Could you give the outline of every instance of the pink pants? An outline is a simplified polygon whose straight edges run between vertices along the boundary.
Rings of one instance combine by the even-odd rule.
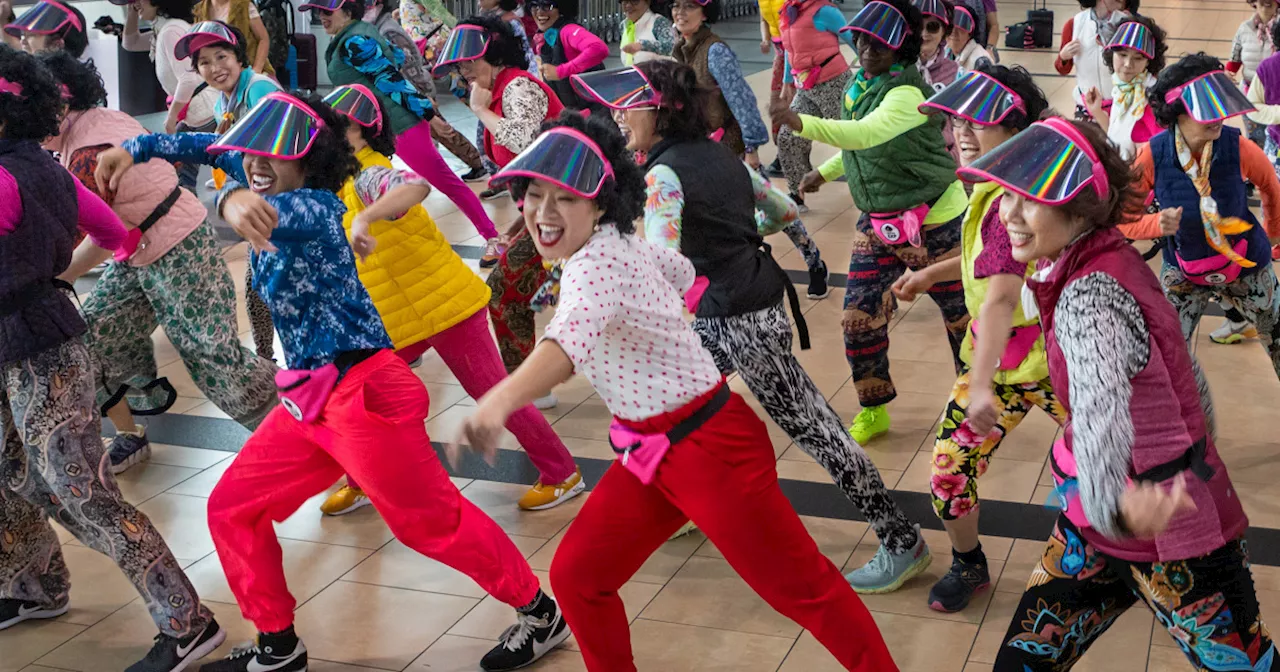
[[[272,525],[292,515],[307,499],[325,490],[345,471],[358,478],[376,508],[400,542],[469,576],[496,599],[517,608],[535,598],[540,585],[523,556],[501,529],[453,486],[432,447],[424,425],[429,402],[425,387],[404,362],[386,350],[350,370],[332,393],[318,422],[304,425],[278,405],[251,436],[208,499],[208,515],[211,534],[230,587],[244,615],[261,632],[278,632],[293,624],[295,602],[286,585],[281,549]]]
[[[487,239],[498,237],[498,232],[476,194],[450,168],[435,146],[431,134],[430,122],[423,121],[398,135],[396,139],[396,154],[413,170],[446,195],[472,222],[481,236]]]

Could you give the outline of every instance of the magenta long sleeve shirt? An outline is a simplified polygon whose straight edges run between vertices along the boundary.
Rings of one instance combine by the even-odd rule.
[[[86,233],[96,246],[113,251],[118,249],[125,240],[126,230],[121,221],[107,204],[78,180],[73,180],[76,186],[79,216],[77,223],[78,228]],[[5,168],[0,168],[0,236],[7,235],[14,230],[23,217],[23,206],[16,179]]]

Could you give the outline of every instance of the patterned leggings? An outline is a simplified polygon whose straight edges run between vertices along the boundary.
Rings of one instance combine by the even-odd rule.
[[[890,286],[909,268],[915,270],[959,254],[960,218],[922,231],[922,247],[917,248],[907,244],[892,246],[886,244],[872,231],[869,216],[863,214],[857,222],[843,310],[852,323],[844,337],[847,357],[861,405],[865,407],[885,405],[897,396],[890,374],[888,323],[897,305]],[[958,375],[962,367],[958,353],[969,321],[961,281],[937,283],[928,290],[928,295],[941,309]]]
[[[1249,321],[1256,325],[1260,342],[1267,350],[1277,376],[1280,376],[1280,288],[1273,268],[1270,264],[1247,275],[1242,275],[1232,282],[1224,285],[1210,286],[1199,285],[1189,282],[1179,268],[1165,262],[1161,274],[1161,281],[1165,294],[1178,312],[1183,333],[1189,344],[1210,300],[1216,296],[1235,308]]]
[[[112,558],[140,593],[161,633],[182,638],[200,631],[212,618],[164,541],[147,517],[124,500],[108,465],[100,435],[100,419],[94,403],[94,373],[89,351],[78,338],[0,370],[0,427],[4,441],[0,467],[0,598],[32,601],[46,608],[60,607],[69,601],[70,578],[57,537],[47,518],[54,518],[84,545]]]
[[[531,353],[536,340],[535,314],[530,305],[534,295],[546,280],[547,273],[531,236],[522,227],[515,235],[512,241],[487,279],[491,292],[489,312],[494,328],[499,350],[508,373],[513,372]]]
[[[1244,540],[1238,539],[1204,556],[1171,562],[1129,562],[1104,555],[1087,542],[1065,517],[1060,517],[1011,621],[993,668],[995,672],[1064,672],[1071,669],[1083,654],[1127,609],[1141,600],[1155,615],[1159,625],[1165,628],[1196,670],[1239,670],[1263,672],[1280,669],[1275,648],[1261,615]]]
[[[837,119],[841,118],[843,93],[852,75],[852,71],[847,71],[808,90],[797,90],[790,106],[793,111],[811,116],[830,119]],[[809,159],[813,141],[796,136],[790,127],[784,125],[777,135],[778,156],[791,193],[798,193],[801,179],[813,168]]]
[[[791,323],[783,304],[779,303],[767,309],[729,317],[699,317],[692,323],[723,374],[737,372],[768,414],[801,448],[824,468],[846,495],[863,513],[886,548],[895,554],[909,549],[917,542],[917,535],[911,524],[890,496],[876,467],[845,429],[841,420],[791,352],[792,336]]]
[[[1049,379],[1023,384],[994,384],[994,392],[1003,409],[993,432],[984,439],[971,430],[966,414],[969,407],[969,373],[965,372],[957,379],[942,418],[934,446],[930,490],[936,514],[943,520],[954,520],[969,514],[978,506],[977,482],[987,469],[991,458],[1005,437],[1022,422],[1032,407],[1040,407],[1060,425],[1066,423],[1067,413],[1054,394]]]
[[[807,269],[812,272],[821,271],[823,266],[820,251],[816,244],[812,239],[804,225],[802,220],[798,219],[781,230],[787,236],[795,247],[802,255],[805,261]]]
[[[253,270],[252,263],[246,263],[245,293],[246,297],[246,309],[250,322],[252,335],[255,345],[255,353],[263,359],[274,360],[274,328],[269,310],[263,299],[253,288]]]

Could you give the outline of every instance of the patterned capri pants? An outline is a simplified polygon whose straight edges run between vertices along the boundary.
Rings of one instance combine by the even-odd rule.
[[[1189,344],[1209,302],[1216,296],[1237,310],[1248,320],[1256,325],[1260,341],[1267,351],[1277,375],[1280,376],[1280,289],[1274,269],[1270,264],[1247,275],[1241,275],[1234,281],[1223,285],[1207,286],[1189,282],[1180,269],[1165,262],[1160,279],[1166,296],[1177,311],[1184,336]]]
[[[770,417],[809,455],[822,465],[845,494],[863,513],[886,548],[895,554],[909,549],[917,542],[917,533],[889,494],[875,465],[845,429],[840,418],[791,352],[793,334],[790,319],[780,302],[767,309],[729,317],[699,317],[692,323],[723,374],[737,372]]]
[[[808,90],[797,89],[790,108],[797,113],[828,119],[840,119],[842,112],[842,97],[852,75],[849,70]],[[790,192],[797,193],[801,179],[812,169],[810,154],[813,142],[795,135],[790,127],[784,125],[777,135],[778,155]]]
[[[1088,543],[1065,517],[1060,517],[1016,610],[994,664],[994,672],[1064,672],[1071,669],[1085,652],[1128,608],[1141,601],[1156,615],[1157,627],[1165,629],[1196,670],[1238,670],[1264,672],[1280,669],[1275,648],[1261,615],[1244,539],[1237,539],[1204,556],[1168,562],[1130,562],[1107,556]]]
[[[70,580],[57,535],[47,519],[53,518],[84,545],[112,558],[140,593],[161,633],[182,638],[200,631],[212,618],[160,534],[146,516],[124,501],[109,465],[100,436],[100,417],[96,411],[93,364],[85,345],[77,338],[0,369],[0,426],[4,439],[0,468],[0,597],[34,602],[50,610],[68,603]]]
[[[522,228],[517,232],[496,266],[487,278],[487,283],[491,290],[489,312],[494,328],[500,354],[508,373],[513,372],[531,353],[536,341],[535,313],[530,305],[532,300],[547,278],[547,272],[531,236]]]
[[[235,289],[229,272],[219,251],[211,225],[206,221],[174,248],[150,265],[138,267],[115,263],[109,265],[82,306],[90,331],[87,341],[101,373],[97,398],[99,406],[109,405],[124,393],[131,408],[140,413],[156,410],[159,402],[146,393],[158,376],[152,332],[162,326],[202,393],[224,412],[252,430],[278,402],[274,377],[277,369],[273,362],[254,355],[240,344],[237,328]]]

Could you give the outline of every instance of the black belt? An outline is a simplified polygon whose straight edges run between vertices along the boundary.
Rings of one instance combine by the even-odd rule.
[[[1134,481],[1143,481],[1160,482],[1168,480],[1185,471],[1190,471],[1202,481],[1207,482],[1215,475],[1215,469],[1206,462],[1207,450],[1207,438],[1201,438],[1181,455],[1174,459],[1156,466],[1143,472],[1135,477]]]
[[[334,361],[335,366],[339,369],[340,376],[344,375],[354,367],[380,353],[383,349],[358,349],[360,350],[345,351],[338,354]]]
[[[726,383],[722,383],[714,394],[703,406],[665,433],[670,445],[674,446],[686,439],[722,409],[731,397],[730,389]],[[616,454],[623,455],[634,449],[636,445],[621,447],[615,446],[610,439],[610,445]]]
[[[43,280],[31,283],[13,291],[14,298],[7,301],[0,301],[0,317],[7,316],[19,312],[31,304],[37,299],[53,290],[61,289],[75,294],[75,289],[71,284],[57,278]]]
[[[768,243],[762,242],[761,247],[766,253],[769,263],[772,263],[782,278],[793,318],[795,322],[799,341],[802,350],[807,350],[811,348],[811,344],[807,324],[802,313],[797,291],[785,270],[773,259],[771,247]]]
[[[149,215],[137,228],[141,233],[145,233],[157,223],[162,218],[166,216],[179,199],[182,192],[181,186],[176,186],[166,197]]]

